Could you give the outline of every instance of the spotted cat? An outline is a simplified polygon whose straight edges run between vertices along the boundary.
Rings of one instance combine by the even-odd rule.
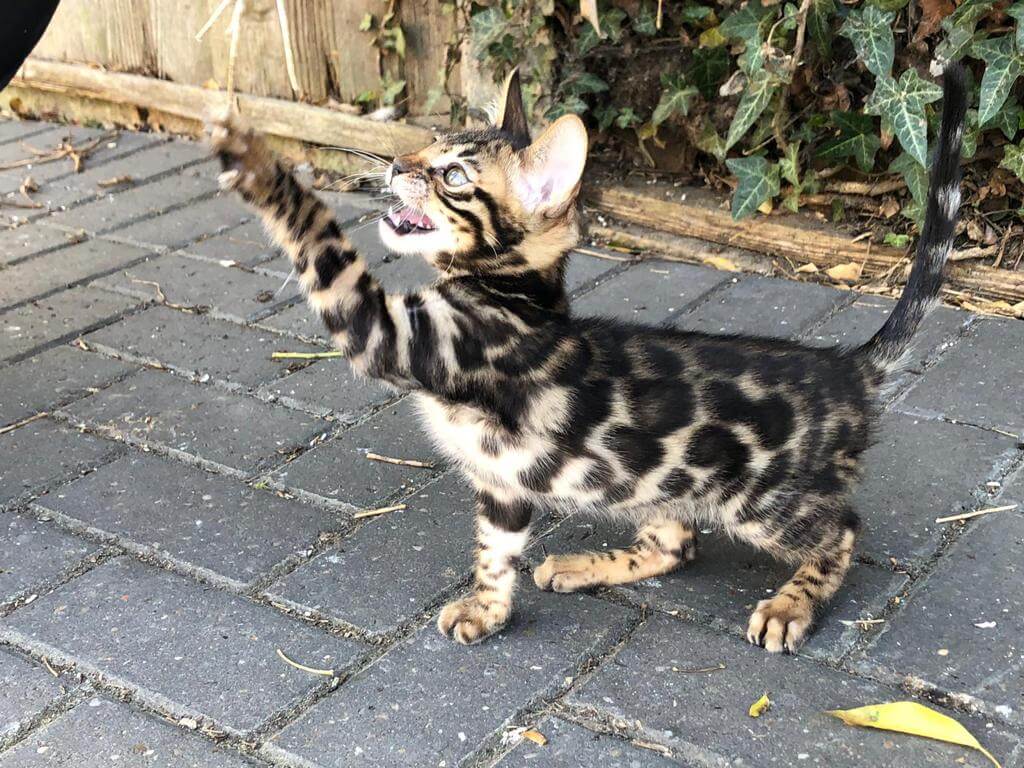
[[[386,186],[401,202],[379,224],[381,239],[395,253],[422,256],[440,271],[436,284],[405,294],[389,294],[373,276],[325,206],[270,155],[263,140],[230,117],[213,123],[212,145],[224,168],[220,180],[260,213],[270,235],[289,256],[309,302],[356,371],[414,395],[429,433],[476,490],[477,529],[475,580],[471,593],[444,606],[437,626],[460,643],[476,643],[506,625],[532,515],[542,508],[625,517],[638,528],[634,545],[614,551],[549,556],[533,573],[538,588],[563,592],[626,583],[671,572],[697,556],[697,528],[709,525],[795,565],[797,573],[770,598],[760,601],[749,620],[747,638],[772,652],[795,651],[849,569],[859,522],[848,500],[876,422],[881,394],[906,355],[913,336],[938,294],[959,204],[959,157],[965,111],[964,74],[953,65],[945,73],[943,112],[924,227],[907,288],[879,332],[859,349],[813,349],[793,342],[732,335],[715,336],[574,315],[563,285],[567,254],[580,238],[579,189],[587,152],[587,133],[578,116],[561,116],[531,140],[517,75],[508,79],[495,127],[446,134],[423,150],[396,158],[387,171]]]

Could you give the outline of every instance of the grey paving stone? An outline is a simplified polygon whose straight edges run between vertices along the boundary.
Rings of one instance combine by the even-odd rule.
[[[341,619],[375,633],[386,632],[421,611],[451,585],[468,576],[472,568],[474,541],[474,510],[473,493],[461,477],[449,477],[422,490],[407,501],[407,509],[388,513],[368,523],[334,547],[318,556],[269,588],[268,592],[324,614]],[[367,585],[387,585],[381,590]]]
[[[151,146],[165,142],[166,138],[157,134],[125,132],[116,135],[101,143],[84,159],[81,172],[76,173],[71,159],[67,158],[52,162],[5,171],[4,176],[17,178],[20,182],[27,175],[31,175],[41,188],[32,198],[51,206],[65,204],[70,199],[81,198],[67,197],[66,193],[91,188],[94,193],[103,190],[95,185],[99,179],[108,179],[118,174],[106,172],[105,166],[115,163],[120,159]],[[30,138],[26,143],[48,151],[56,148],[63,136],[49,133]],[[44,145],[37,140],[52,136]],[[82,137],[75,140],[76,146],[82,146]],[[94,137],[98,137],[105,132],[96,132]]]
[[[707,765],[717,760],[723,765],[880,765],[919,768],[956,764],[980,767],[990,764],[981,755],[963,748],[901,734],[850,728],[824,712],[907,698],[907,695],[797,657],[770,655],[733,637],[663,617],[653,617],[613,659],[605,662],[592,679],[569,697],[573,703],[602,710],[617,718],[638,723],[646,740],[664,744],[685,759],[690,755]],[[1013,738],[959,713],[952,715],[971,729],[994,754],[1008,754]],[[773,706],[757,720],[748,717],[748,707],[766,690]],[[723,664],[726,669],[707,673],[686,673]]]
[[[120,354],[128,359],[152,363],[157,362],[176,371],[193,375],[204,381],[205,377],[241,387],[253,389],[284,374],[289,362],[271,360],[271,353],[281,347],[281,342],[270,333],[242,327],[222,320],[182,312],[162,306],[156,306],[85,336],[86,343],[110,353]],[[313,352],[318,349],[298,342],[288,342],[288,351]]]
[[[899,407],[914,412],[939,414],[948,419],[1006,430],[1024,437],[1024,409],[1021,394],[1021,382],[1024,378],[1024,354],[1019,353],[1024,346],[1024,324],[1013,320],[1006,321],[986,319],[976,324],[958,345],[925,374]]]
[[[37,257],[5,269],[0,284],[0,309],[50,293],[86,280],[91,276],[106,273],[144,259],[148,252],[134,246],[95,240],[88,240]]]
[[[74,431],[46,420],[38,420],[0,436],[0,505],[32,492],[38,492],[55,483],[73,478],[83,471],[106,463],[122,450],[119,446],[103,439]]]
[[[651,750],[632,745],[629,741],[612,736],[596,733],[579,726],[556,718],[546,717],[537,724],[536,730],[547,738],[547,744],[541,746],[524,739],[507,755],[496,764],[496,768],[533,768],[540,766],[547,768],[579,768],[583,766],[600,766],[604,768],[669,768],[681,764],[670,760]]]
[[[1002,491],[999,497],[998,505],[1007,505],[1015,503],[1019,505],[1018,509],[1024,510],[1024,465],[1003,482]]]
[[[15,142],[50,129],[50,124],[36,120],[4,117],[0,121],[0,143]]]
[[[884,561],[891,556],[900,559],[928,557],[941,539],[943,526],[934,524],[934,518],[976,508],[975,495],[991,477],[994,467],[1012,455],[1016,443],[1011,438],[981,430],[891,413],[884,418],[875,443],[864,455],[864,480],[854,494],[853,503],[864,523],[857,549]]]
[[[25,659],[5,650],[0,650],[0,689],[3,693],[0,697],[0,742],[13,735],[30,720],[41,713],[63,695],[64,691],[59,681],[41,668],[37,667]],[[20,764],[9,762],[5,765],[21,768]],[[4,756],[0,755],[0,765],[4,765]]]
[[[727,279],[727,273],[681,263],[644,262],[633,266],[623,273],[605,281],[573,304],[573,312],[579,315],[612,317],[638,323],[659,324],[669,319],[707,292]]]
[[[568,258],[565,277],[566,290],[570,293],[589,287],[602,277],[612,270],[620,266],[620,262],[603,259],[579,252],[573,251]],[[659,262],[649,262],[656,266]]]
[[[174,249],[185,245],[203,236],[222,232],[235,225],[243,223],[252,218],[252,214],[231,196],[221,193],[214,197],[196,202],[176,210],[117,229],[109,233],[109,237],[127,241],[150,247]]]
[[[366,508],[376,507],[390,499],[407,494],[428,481],[433,474],[432,470],[368,460],[364,457],[370,452],[394,458],[410,459],[441,464],[432,443],[422,427],[411,398],[406,398],[332,440],[321,444],[288,464],[274,478],[289,487],[312,493],[322,497]]]
[[[0,513],[0,603],[8,602],[30,588],[41,585],[57,577],[97,549],[96,545],[65,532],[49,524],[10,512]]]
[[[756,277],[735,278],[730,286],[690,313],[677,317],[674,323],[678,328],[715,334],[731,333],[784,338],[796,337],[809,326],[822,317],[847,295],[842,292],[826,287],[777,279]]]
[[[430,624],[317,705],[271,740],[276,746],[327,767],[352,765],[395,766],[455,765],[490,734],[500,728],[511,715],[545,692],[553,691],[589,657],[614,643],[623,633],[631,614],[621,607],[582,596],[569,596],[562,601],[534,590],[521,591],[515,619],[506,630],[469,649],[441,636]],[[323,736],[331,733],[332,750],[325,754]]]
[[[204,196],[210,196],[218,191],[216,180],[216,167],[210,162],[189,168],[173,177],[135,186],[123,193],[111,192],[96,200],[49,216],[42,222],[46,225],[73,231],[83,231],[90,234],[105,233],[146,217],[155,216],[173,207]]]
[[[8,264],[35,254],[41,253],[63,247],[72,242],[72,237],[68,233],[57,230],[35,226],[23,226],[17,228],[0,231],[0,264]]]
[[[72,418],[92,425],[113,437],[185,454],[243,473],[270,467],[323,431],[325,425],[311,416],[260,402],[252,398],[219,391],[211,387],[191,384],[173,375],[146,370],[67,408]]]
[[[0,392],[5,393],[0,405],[0,427],[4,426],[88,394],[90,390],[103,387],[137,369],[137,367],[64,345],[52,348],[32,357],[0,370]]]
[[[748,619],[759,600],[768,597],[794,574],[795,568],[745,546],[731,542],[720,534],[700,536],[697,559],[672,574],[646,580],[623,588],[635,601],[643,601],[667,611],[696,616],[716,622],[738,636],[744,636]],[[820,618],[815,632],[801,649],[801,653],[834,661],[849,651],[862,632],[859,628],[845,626],[841,621],[878,617],[890,597],[900,594],[908,579],[885,568],[856,564],[851,569],[843,585]],[[551,534],[542,540],[543,552],[531,551],[531,560],[538,565],[546,555],[586,551],[602,551],[631,544],[634,530],[627,525],[580,517],[569,517]]]
[[[872,296],[862,296],[853,304],[839,311],[822,325],[812,330],[806,340],[811,344],[825,346],[843,345],[848,348],[854,348],[866,342],[880,329],[895,305],[895,301],[886,297]],[[944,351],[971,317],[968,313],[947,307],[937,307],[927,318],[915,338],[914,348],[915,354],[914,364],[919,365],[936,353]]]
[[[258,321],[258,325],[274,331],[304,340],[322,344],[329,344],[329,338],[322,322],[311,310],[304,300],[291,305],[273,314]]]
[[[139,768],[154,766],[181,768],[250,768],[258,764],[187,730],[132,709],[128,705],[96,697],[87,700],[56,720],[35,731],[9,751],[0,755],[0,768],[53,768],[57,766],[80,768],[108,768],[112,765]]]
[[[65,524],[120,537],[136,546],[245,584],[262,575],[291,555],[304,550],[316,541],[319,531],[336,529],[342,520],[337,516],[298,501],[284,499],[271,492],[254,489],[238,481],[152,455],[133,453],[49,494],[37,502],[41,508],[65,515]]]
[[[977,520],[940,560],[926,582],[917,586],[901,611],[887,622],[880,637],[867,654],[867,660],[896,671],[900,675],[909,675],[928,682],[945,691],[968,694],[982,699],[1004,715],[1024,725],[1024,596],[1020,591],[1024,578],[1024,515],[1017,511],[999,513]]]
[[[235,261],[243,265],[252,266],[270,260],[276,256],[276,252],[265,232],[263,225],[258,219],[252,219],[223,233],[203,237],[196,241],[185,246],[181,250],[189,255],[213,261]]]
[[[116,559],[95,568],[56,591],[11,614],[4,625],[18,634],[13,641],[42,643],[55,649],[64,657],[168,699],[180,708],[203,714],[229,730],[247,731],[311,690],[321,680],[282,663],[274,651],[278,648],[319,668],[343,668],[362,653],[357,643],[337,638],[266,607],[132,560]]]
[[[327,358],[281,378],[275,379],[261,386],[257,392],[263,397],[322,416],[328,416],[343,422],[352,423],[370,408],[383,404],[397,397],[395,392],[374,381],[356,376],[346,360]],[[291,348],[295,345],[282,343],[278,346]]]
[[[267,314],[277,306],[298,296],[298,288],[294,281],[278,294],[282,284],[281,278],[269,276],[238,267],[229,266],[176,254],[166,254],[98,280],[93,285],[148,300],[156,298],[156,287],[150,283],[157,283],[169,303],[193,307],[207,307],[210,315],[244,323]]]
[[[87,330],[117,317],[138,304],[135,300],[80,286],[18,307],[0,314],[0,360],[25,356],[39,347],[73,337]]]
[[[388,256],[385,262],[374,267],[374,274],[389,293],[405,293],[436,282],[439,272],[419,256],[407,255],[405,256]]]

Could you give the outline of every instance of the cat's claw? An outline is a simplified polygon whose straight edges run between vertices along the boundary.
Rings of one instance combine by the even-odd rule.
[[[263,139],[236,116],[224,113],[211,118],[206,125],[212,149],[221,164],[222,172],[218,177],[218,182],[222,189],[236,191],[251,201],[272,188],[276,168],[276,164]]]
[[[806,637],[813,623],[813,608],[809,603],[790,600],[788,595],[781,595],[776,597],[760,601],[748,622],[747,638],[750,643],[761,646],[772,653],[780,653],[784,651],[795,653]]]
[[[494,602],[484,602],[476,594],[450,602],[443,608],[438,618],[438,628],[441,633],[464,645],[474,644],[497,632],[506,625],[509,617],[509,609]]]

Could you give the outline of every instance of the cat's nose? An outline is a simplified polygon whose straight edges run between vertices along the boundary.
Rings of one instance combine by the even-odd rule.
[[[393,178],[413,171],[417,166],[409,157],[405,156],[395,158],[388,169],[386,181],[389,185]]]

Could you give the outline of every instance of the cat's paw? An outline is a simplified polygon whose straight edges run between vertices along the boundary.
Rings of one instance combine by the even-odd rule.
[[[780,653],[784,651],[794,654],[806,638],[814,622],[814,614],[813,605],[807,600],[792,599],[790,595],[784,593],[773,598],[760,601],[748,622],[747,638],[750,643],[762,646],[771,653]]]
[[[542,590],[566,593],[589,588],[603,583],[597,572],[596,556],[589,554],[570,554],[568,555],[549,555],[540,566],[534,569],[533,576],[536,586]]]
[[[269,195],[273,188],[277,172],[277,165],[263,138],[246,125],[235,114],[223,113],[207,120],[207,131],[213,152],[220,162],[222,169],[218,181],[222,189],[236,191],[250,201],[258,200]]]
[[[438,628],[441,633],[465,645],[474,644],[503,628],[509,619],[510,607],[499,601],[484,601],[477,593],[467,597],[450,602],[442,610],[438,618]]]

